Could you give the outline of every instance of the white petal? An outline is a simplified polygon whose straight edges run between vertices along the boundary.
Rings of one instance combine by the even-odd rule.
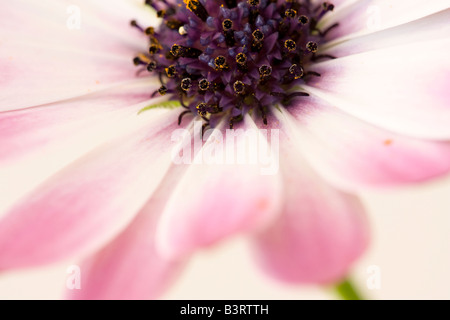
[[[311,80],[305,89],[343,110],[363,120],[395,132],[421,138],[438,139],[450,139],[450,93],[448,89],[450,82],[450,61],[447,56],[450,49],[450,39],[420,42],[402,46],[393,47],[357,54],[320,63],[314,65],[313,70],[319,72],[322,76]]]
[[[448,0],[435,0],[431,1],[417,0],[361,0],[347,6],[343,6],[333,13],[327,15],[319,27],[324,28],[338,22],[340,27],[334,29],[331,34],[335,39],[340,37],[349,38],[385,29],[403,24],[449,8],[450,5]]]
[[[411,22],[387,29],[365,35],[347,40],[338,39],[325,44],[322,48],[322,53],[329,54],[339,58],[348,55],[395,46],[405,45],[410,43],[442,39],[447,39],[450,35],[450,25],[448,22],[450,19],[450,8]]]
[[[0,103],[0,110],[10,110],[43,104],[86,94],[125,82],[137,79],[136,68],[131,61],[138,52],[146,52],[147,38],[135,28],[131,27],[129,21],[143,15],[138,12],[147,13],[148,20],[142,23],[153,23],[150,13],[141,4],[141,10],[124,1],[82,1],[75,4],[52,0],[34,1],[17,0],[4,3],[0,15],[0,20],[9,27],[0,29],[0,61],[2,96]],[[141,76],[148,74],[144,71]],[[72,28],[73,23],[76,27]]]

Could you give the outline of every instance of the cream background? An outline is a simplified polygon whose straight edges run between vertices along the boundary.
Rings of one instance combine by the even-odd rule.
[[[450,178],[428,184],[391,190],[365,192],[362,196],[368,210],[373,230],[372,246],[353,268],[353,276],[362,293],[373,299],[450,299]],[[332,299],[336,298],[331,290],[312,286],[307,287],[281,284],[264,276],[254,263],[244,238],[235,238],[196,255],[175,285],[164,295],[164,299]],[[77,261],[68,261],[56,265],[30,270],[0,273],[0,299],[59,299],[67,277],[66,268]],[[368,291],[366,283],[368,277],[367,268],[373,264],[381,268],[381,289]]]

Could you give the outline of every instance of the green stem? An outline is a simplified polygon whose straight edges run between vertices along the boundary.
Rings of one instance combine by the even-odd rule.
[[[337,284],[334,288],[335,291],[340,298],[344,300],[364,300],[364,299],[357,291],[354,286],[349,279],[346,279],[341,282]]]

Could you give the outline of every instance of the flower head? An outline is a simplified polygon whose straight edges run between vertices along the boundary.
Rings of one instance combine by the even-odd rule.
[[[326,2],[319,4],[307,4],[296,1],[284,2],[231,0],[223,2],[215,1],[202,2],[197,0],[172,3],[168,2],[146,1],[163,21],[159,28],[149,27],[144,29],[134,20],[130,23],[150,38],[149,53],[142,53],[134,59],[136,65],[145,65],[150,72],[159,74],[164,80],[158,92],[162,95],[169,93],[182,101],[186,108],[194,114],[198,114],[209,124],[215,125],[219,119],[226,117],[230,126],[239,121],[249,112],[257,112],[267,125],[266,113],[276,105],[287,106],[295,97],[309,95],[296,89],[296,85],[306,82],[309,76],[321,76],[316,72],[309,70],[312,61],[334,57],[325,55],[317,56],[318,43],[322,42],[327,33],[339,25],[336,23],[322,32],[317,27],[326,13],[334,9],[334,5]]]
[[[137,1],[84,1],[74,7],[57,0],[18,0],[3,6],[0,17],[10,28],[0,30],[2,99],[0,103],[1,170],[0,270],[38,266],[70,258],[81,259],[82,289],[69,291],[73,298],[158,298],[195,251],[239,233],[248,235],[261,265],[273,277],[292,283],[330,283],[340,280],[368,245],[368,230],[363,208],[356,194],[362,187],[387,186],[423,181],[447,173],[450,168],[450,117],[448,88],[450,69],[447,53],[450,46],[448,1],[338,1],[328,2],[308,0],[283,1],[187,0]],[[198,164],[200,155],[252,149],[247,136],[230,146],[226,128],[253,132],[280,167],[274,174],[261,174],[262,164]],[[181,149],[193,151],[186,166],[174,163],[173,132],[181,133]],[[384,18],[366,16],[375,5]],[[204,139],[197,146],[195,138],[203,134]],[[276,133],[265,140],[264,133],[268,131]]]

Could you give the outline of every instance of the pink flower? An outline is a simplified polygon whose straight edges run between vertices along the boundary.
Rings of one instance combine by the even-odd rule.
[[[261,175],[260,166],[238,165],[174,165],[172,133],[179,128],[191,128],[192,114],[178,124],[179,109],[154,108],[138,114],[147,105],[162,103],[168,96],[149,98],[160,86],[159,80],[146,72],[136,72],[132,58],[149,49],[146,36],[128,23],[133,19],[142,24],[158,24],[151,10],[139,1],[78,1],[74,7],[67,1],[45,0],[16,0],[3,5],[0,18],[4,26],[0,32],[0,61],[2,97],[0,101],[0,194],[0,270],[33,267],[79,256],[83,280],[82,289],[69,292],[71,298],[115,299],[157,298],[177,276],[193,252],[238,233],[248,233],[262,267],[272,276],[291,283],[333,283],[345,277],[351,264],[363,253],[368,243],[368,229],[362,206],[356,195],[361,188],[392,186],[423,181],[447,173],[450,168],[450,95],[449,24],[450,12],[447,0],[374,1],[335,0],[333,13],[324,15],[318,26],[322,31],[339,22],[327,35],[318,53],[337,58],[307,62],[304,66],[321,75],[298,83],[309,96],[297,99],[290,106],[271,107],[266,119],[245,114],[235,127],[247,129],[267,128],[280,130],[280,171],[274,175]],[[244,92],[234,86],[237,96]],[[218,124],[214,132],[224,132]]]

